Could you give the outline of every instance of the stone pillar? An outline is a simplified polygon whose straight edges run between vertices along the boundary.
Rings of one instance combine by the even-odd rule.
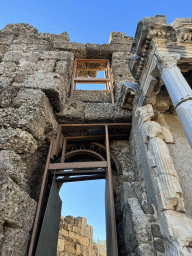
[[[158,53],[157,56],[157,65],[159,70],[161,74],[161,77],[164,82],[176,111],[185,132],[187,138],[192,149],[192,91],[189,85],[183,76],[180,70],[177,66],[177,62],[180,58],[180,54],[162,54]]]

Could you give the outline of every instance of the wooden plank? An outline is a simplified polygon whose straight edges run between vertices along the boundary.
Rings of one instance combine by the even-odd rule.
[[[77,63],[107,63],[108,60],[106,59],[76,59],[77,61]]]
[[[49,170],[67,170],[74,169],[91,168],[100,168],[107,167],[107,161],[97,161],[93,162],[80,162],[64,163],[57,163],[49,164]]]
[[[74,82],[79,83],[91,83],[102,84],[108,82],[110,82],[110,79],[108,78],[76,78],[75,77]]]

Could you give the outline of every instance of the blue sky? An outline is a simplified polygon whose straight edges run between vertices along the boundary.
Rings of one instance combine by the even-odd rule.
[[[58,0],[54,1],[50,0],[0,0],[0,18],[1,16],[0,26],[1,30],[6,24],[22,22],[35,26],[40,32],[47,32],[57,34],[67,31],[72,42],[93,43],[100,43],[98,44],[108,43],[110,31],[126,32],[126,35],[134,36],[137,24],[143,17],[150,16],[154,16],[157,14],[166,15],[168,23],[170,23],[177,17],[192,17],[191,10],[192,4],[191,0],[177,1],[179,0],[161,0],[157,1],[153,0],[144,1],[138,0],[133,1],[125,0],[120,0],[116,1],[112,0],[90,0],[85,1],[79,0]]]
[[[133,1],[123,0],[113,1],[115,0],[96,0],[92,1],[68,0],[58,0],[54,1],[48,0],[0,0],[0,30],[9,23],[28,23],[38,29],[39,32],[59,34],[65,31],[68,32],[71,42],[90,43],[94,43],[103,44],[108,42],[111,31],[125,32],[125,34],[134,37],[137,24],[144,16],[166,15],[169,24],[177,17],[192,17],[192,0],[186,0],[182,1],[174,0],[161,0],[157,1],[153,0],[144,1],[138,0]],[[62,215],[73,215],[74,217],[81,216],[86,217],[88,224],[93,226],[94,232],[94,239],[105,240],[105,224],[104,201],[104,180],[92,181],[68,183],[62,186],[60,194],[63,201],[63,206]]]

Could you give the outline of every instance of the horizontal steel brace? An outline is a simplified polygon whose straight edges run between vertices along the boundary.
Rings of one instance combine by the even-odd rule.
[[[90,175],[101,174],[105,174],[105,170],[83,170],[79,171],[57,171],[55,172],[55,176],[69,176],[84,175]]]
[[[100,168],[107,167],[107,161],[97,161],[93,162],[80,162],[64,163],[55,163],[49,164],[49,165],[48,169],[51,170],[64,170],[75,169],[90,168],[88,169],[93,168]]]
[[[72,182],[79,181],[92,180],[101,179],[105,179],[105,174],[100,174],[98,175],[87,176],[79,177],[65,178],[61,179],[57,179],[56,182],[58,183],[63,182],[61,183],[66,182]]]

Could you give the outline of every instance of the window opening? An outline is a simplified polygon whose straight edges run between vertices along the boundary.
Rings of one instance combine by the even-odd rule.
[[[110,92],[111,96],[111,102],[114,103],[114,99],[113,86],[111,76],[111,72],[110,61],[106,59],[75,59],[73,68],[72,73],[72,79],[71,84],[70,97],[73,97],[74,91],[77,90],[83,89],[84,90],[101,90]]]

